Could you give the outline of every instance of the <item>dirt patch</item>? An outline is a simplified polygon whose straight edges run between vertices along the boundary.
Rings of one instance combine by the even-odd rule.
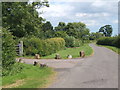
[[[2,86],[2,88],[12,88],[22,85],[24,83],[24,79],[20,80],[16,81],[17,82],[9,85]]]

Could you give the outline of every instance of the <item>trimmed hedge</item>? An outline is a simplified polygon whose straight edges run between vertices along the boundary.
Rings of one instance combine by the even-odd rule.
[[[44,47],[45,50],[43,51],[46,51],[44,55],[49,55],[56,52],[65,48],[65,42],[63,38],[49,38],[51,39],[46,39],[45,42],[45,49]]]
[[[24,55],[31,55],[40,54],[42,56],[51,55],[49,54],[55,53],[60,50],[65,48],[65,42],[63,38],[52,38],[44,40],[38,39],[40,38],[33,37],[28,39],[26,38],[22,39],[24,43]]]
[[[100,38],[97,42],[97,44],[102,45],[114,46],[120,48],[120,34],[119,36],[113,37],[106,37]]]
[[[79,40],[74,38],[73,36],[68,36],[66,37],[65,38],[65,42],[66,42],[65,46],[68,47],[80,47],[81,44],[82,46],[82,41]]]

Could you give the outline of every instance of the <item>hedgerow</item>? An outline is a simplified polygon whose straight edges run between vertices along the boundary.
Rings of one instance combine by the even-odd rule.
[[[65,48],[65,42],[63,38],[52,38],[44,40],[38,39],[40,38],[33,37],[29,38],[29,41],[28,38],[21,39],[24,41],[24,55],[30,55],[41,54],[39,55],[44,56],[49,55],[58,51]]]
[[[97,42],[97,44],[101,45],[105,45],[114,46],[120,48],[120,34],[119,36],[113,37],[106,37],[100,38]]]

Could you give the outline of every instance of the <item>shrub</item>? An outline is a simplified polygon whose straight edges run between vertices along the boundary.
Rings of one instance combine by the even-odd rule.
[[[49,55],[56,52],[65,48],[65,42],[63,38],[52,38],[44,40],[44,49],[43,47],[44,51],[43,49],[44,53],[43,55],[45,55],[43,56]]]
[[[114,41],[112,43],[114,46],[120,48],[120,35],[116,37],[115,37]]]
[[[23,64],[19,63],[14,63],[10,69],[8,70],[3,68],[3,71],[2,76],[5,76],[14,75],[20,72],[21,72],[24,67],[23,68]]]
[[[5,29],[3,29],[2,32],[2,65],[3,69],[9,70],[12,66],[13,64],[14,66],[15,61],[16,51],[15,44],[15,40],[14,42],[13,37],[10,32]]]
[[[58,51],[65,48],[65,42],[63,38],[52,38],[44,40],[38,39],[40,38],[33,37],[29,38],[30,39],[26,38],[20,39],[23,40],[24,44],[24,55],[30,55],[41,54],[39,55],[44,56],[49,55]]]
[[[21,71],[22,67],[21,69],[22,66],[16,63],[15,60],[16,54],[15,41],[14,42],[13,37],[10,32],[5,29],[2,29],[2,76],[6,76],[15,74]]]
[[[120,36],[115,36],[117,37],[106,37],[100,38],[97,42],[97,44],[101,45],[105,45],[114,46],[120,48]]]
[[[74,43],[74,47],[80,47],[82,45],[82,41],[78,39],[75,39]]]
[[[79,40],[74,38],[73,36],[69,36],[65,37],[65,44],[66,42],[65,46],[68,47],[79,47],[82,43],[83,42]]]
[[[30,37],[32,38],[25,38],[19,39],[23,41],[24,47],[24,55],[29,55],[42,54],[43,48],[42,50],[43,44],[43,40],[39,40],[41,39],[34,37]]]

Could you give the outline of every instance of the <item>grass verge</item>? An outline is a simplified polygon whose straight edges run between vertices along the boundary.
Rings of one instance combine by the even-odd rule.
[[[44,59],[53,59],[57,53],[60,54],[60,55],[62,59],[66,59],[68,55],[72,55],[73,58],[75,58],[79,57],[79,53],[80,51],[84,51],[86,56],[90,56],[93,52],[93,50],[88,44],[84,44],[83,46],[75,48],[67,48],[64,50],[58,51],[58,52],[48,56],[42,57]]]
[[[23,64],[24,69],[19,73],[16,74],[11,76],[5,76],[1,79],[3,80],[2,84],[3,88],[42,88],[47,87],[47,84],[48,86],[50,82],[51,83],[54,78],[56,73],[54,72],[52,68],[46,68],[48,67],[42,68],[35,66],[31,65]]]
[[[120,48],[119,48],[112,46],[100,45],[96,44],[99,46],[102,46],[112,50],[113,51],[119,54],[120,54]]]

